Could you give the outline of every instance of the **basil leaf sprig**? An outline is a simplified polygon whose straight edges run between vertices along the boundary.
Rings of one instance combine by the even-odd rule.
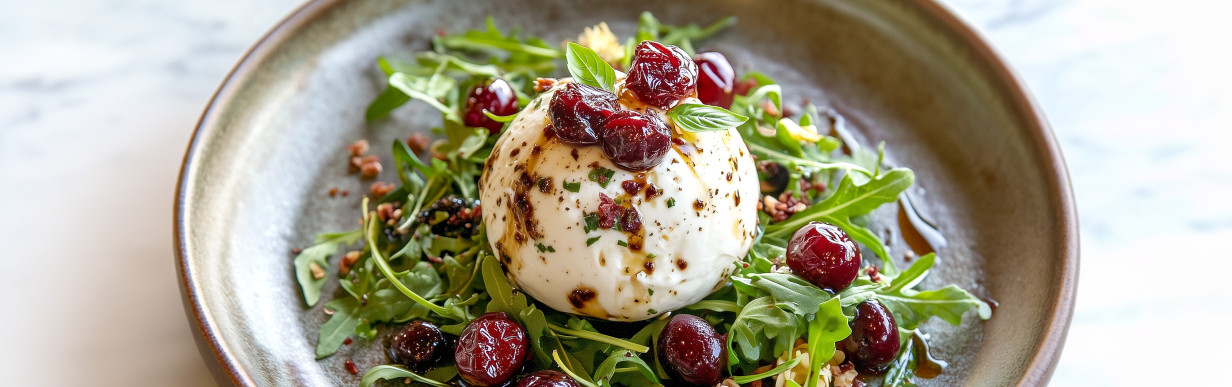
[[[615,70],[595,52],[589,48],[571,42],[567,44],[566,52],[567,66],[570,74],[576,81],[614,93],[616,80]]]
[[[675,126],[687,132],[699,132],[722,131],[737,127],[745,123],[749,118],[723,108],[709,105],[688,103],[690,104],[680,104],[669,110],[667,114]]]

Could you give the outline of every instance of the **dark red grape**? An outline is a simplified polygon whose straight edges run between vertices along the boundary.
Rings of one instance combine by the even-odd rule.
[[[730,108],[733,100],[736,73],[723,54],[716,52],[704,52],[696,55],[694,59],[699,71],[697,85],[698,99],[705,104],[726,108]]]
[[[555,92],[549,105],[549,116],[554,132],[562,141],[577,145],[585,145],[599,143],[600,131],[603,120],[617,111],[619,107],[616,95],[600,89],[575,82],[571,82]]]
[[[579,384],[565,373],[553,370],[542,370],[526,376],[520,380],[516,387],[580,387]]]
[[[900,339],[897,324],[888,310],[879,302],[875,300],[868,300],[857,306],[854,320],[849,324],[852,332],[849,337],[840,343],[840,347],[861,372],[880,372],[892,361],[899,351],[900,347]]]
[[[642,102],[665,109],[672,107],[680,100],[694,94],[698,71],[697,66],[681,48],[652,41],[643,41],[635,49],[625,86],[630,91]]]
[[[484,315],[474,320],[464,329],[457,342],[454,353],[455,360],[459,376],[469,384],[485,387],[499,385],[510,380],[522,367],[530,351],[527,332],[521,325],[502,312],[493,312]]]
[[[516,95],[508,83],[501,79],[494,79],[474,86],[469,92],[463,117],[463,122],[466,126],[487,128],[493,134],[498,133],[502,127],[503,123],[492,120],[483,113],[485,109],[495,115],[500,116],[505,116],[517,113],[518,109],[518,101]]]
[[[794,273],[817,286],[832,292],[838,292],[849,286],[857,276],[861,263],[861,254],[858,247],[843,230],[829,223],[811,222],[795,232],[788,243],[786,255],[787,263]]]
[[[664,122],[655,114],[624,110],[614,114],[604,122],[602,138],[602,143],[605,154],[618,166],[628,170],[635,171],[650,169],[662,162],[671,146],[671,134]]]
[[[413,370],[422,371],[435,366],[452,354],[451,342],[435,325],[422,321],[415,321],[402,327],[392,336],[389,346],[389,356],[392,361],[405,366]]]
[[[726,367],[727,357],[725,341],[709,323],[696,316],[684,314],[679,314],[672,317],[664,328],[659,338],[658,345],[661,360],[673,377],[693,385],[713,386],[721,382],[722,372]]]

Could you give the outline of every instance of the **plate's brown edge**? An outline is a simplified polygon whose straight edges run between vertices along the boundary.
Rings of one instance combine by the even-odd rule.
[[[911,2],[922,12],[946,27],[941,30],[950,31],[954,37],[971,49],[969,53],[983,60],[974,61],[991,72],[1003,91],[1011,93],[1013,107],[1034,127],[1039,129],[1030,132],[1036,151],[1047,165],[1045,173],[1050,173],[1050,196],[1059,206],[1054,216],[1059,222],[1057,239],[1060,243],[1057,253],[1064,257],[1061,267],[1055,269],[1061,282],[1052,304],[1052,310],[1039,345],[1018,385],[1034,386],[1047,384],[1055,368],[1064,345],[1074,310],[1079,273],[1080,245],[1077,213],[1068,169],[1054,133],[1043,111],[1027,89],[1021,77],[1009,67],[1003,59],[981,34],[957,16],[955,12],[932,0],[915,0]]]
[[[191,178],[190,173],[198,142],[206,130],[206,124],[211,121],[215,108],[220,102],[229,99],[237,84],[280,42],[342,0],[312,0],[304,3],[287,15],[250,47],[224,78],[223,82],[211,97],[195,127],[183,159],[175,193],[173,231],[177,271],[181,283],[180,290],[187,317],[195,324],[194,338],[203,357],[213,357],[215,361],[206,363],[216,381],[221,384],[228,381],[236,386],[256,386],[245,370],[239,368],[224,339],[215,333],[212,319],[206,315],[195,284],[191,279],[191,271],[187,260],[189,255],[185,248],[187,226],[184,222],[186,211],[185,195]]]
[[[944,6],[932,0],[910,0],[920,11],[944,25],[978,57],[984,59],[983,63],[1012,94],[1014,105],[1037,130],[1030,133],[1051,172],[1053,188],[1050,193],[1060,206],[1055,217],[1062,222],[1059,228],[1060,253],[1064,256],[1064,265],[1059,269],[1062,282],[1040,346],[1017,385],[1039,385],[1047,382],[1054,370],[1064,343],[1073,313],[1079,266],[1079,242],[1078,223],[1070,179],[1059,145],[1044,114],[1019,77],[981,35]],[[219,102],[228,98],[236,83],[279,42],[338,3],[345,0],[310,0],[297,8],[251,46],[227,75],[208,103],[195,127],[183,159],[175,194],[173,232],[178,276],[182,285],[180,289],[187,315],[197,328],[193,334],[204,357],[207,353],[217,361],[207,364],[218,381],[230,381],[233,385],[252,386],[256,385],[246,372],[238,367],[224,340],[215,334],[212,320],[205,315],[195,284],[191,280],[184,243],[186,227],[184,223],[186,186],[190,180],[189,172],[198,141]]]

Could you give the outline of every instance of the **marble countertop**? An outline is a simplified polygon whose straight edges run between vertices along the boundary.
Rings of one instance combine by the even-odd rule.
[[[0,341],[8,347],[0,357],[0,371],[13,385],[206,386],[215,385],[196,349],[181,304],[172,255],[172,203],[176,177],[192,127],[215,88],[244,51],[300,1],[50,0],[0,2],[0,245],[7,248],[0,256],[7,279],[0,283],[0,303],[7,310],[0,322]],[[1232,318],[1232,288],[1218,279],[1232,268],[1226,242],[1232,241],[1232,144],[1232,57],[1226,48],[1232,28],[1225,15],[1197,0],[1158,2],[1114,0],[944,0],[946,4],[978,28],[1021,74],[1052,121],[1072,174],[1081,222],[1082,259],[1077,311],[1052,386],[1210,384],[1209,371],[1224,365],[1232,340],[1215,325]],[[1155,364],[1183,366],[1184,372],[1167,372]]]

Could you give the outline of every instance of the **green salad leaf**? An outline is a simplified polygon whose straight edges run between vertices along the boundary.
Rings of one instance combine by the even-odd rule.
[[[358,229],[343,233],[328,233],[318,235],[313,246],[303,250],[295,257],[293,263],[300,288],[305,301],[308,306],[313,306],[319,301],[321,289],[326,281],[325,268],[329,267],[327,258],[335,254],[340,245],[344,246],[353,244],[363,236],[362,230]]]
[[[919,324],[931,317],[937,317],[954,325],[959,325],[965,312],[974,308],[981,319],[991,318],[992,308],[984,301],[955,285],[950,285],[934,290],[919,291],[909,288],[921,280],[934,263],[934,254],[928,254],[915,261],[911,268],[903,273],[913,275],[902,279],[904,286],[896,284],[877,294],[877,298],[894,316],[900,328],[910,330],[917,328]]]
[[[391,365],[379,365],[369,369],[360,380],[360,387],[370,387],[380,380],[386,380],[407,379],[432,386],[443,387],[450,387],[450,385],[442,382],[425,377],[409,370],[401,366]]]
[[[810,367],[809,376],[806,383],[806,387],[816,387],[821,369],[835,354],[835,343],[848,337],[851,333],[847,318],[843,313],[838,298],[833,298],[820,305],[815,318],[808,324],[808,349],[810,360]]]

